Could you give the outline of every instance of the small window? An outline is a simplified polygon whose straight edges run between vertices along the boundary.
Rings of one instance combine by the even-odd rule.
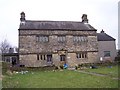
[[[65,61],[66,56],[64,55],[60,55],[60,61]]]
[[[47,57],[47,62],[52,62],[52,54],[48,54]]]
[[[46,60],[46,55],[42,55],[44,56],[44,60]]]
[[[46,55],[42,54],[40,56],[41,61],[42,60],[46,60]]]
[[[110,57],[110,51],[104,51],[104,57]]]
[[[73,38],[73,42],[87,42],[87,37],[85,36],[74,36]]]
[[[42,61],[42,55],[40,55],[41,59]]]
[[[39,60],[39,54],[37,54],[37,60]]]
[[[37,36],[39,35],[36,36],[37,42],[49,42],[49,36],[43,35]]]
[[[37,34],[36,39],[36,41],[39,42],[39,36]]]
[[[65,42],[66,40],[66,36],[58,36],[58,42]]]
[[[79,52],[81,53],[76,53],[76,57],[79,58],[87,58],[87,52]]]

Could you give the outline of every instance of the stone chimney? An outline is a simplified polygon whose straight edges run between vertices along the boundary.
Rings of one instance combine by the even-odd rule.
[[[88,23],[87,14],[83,14],[82,19],[83,24],[84,23]]]
[[[104,33],[104,32],[103,28],[102,31],[99,33]]]
[[[21,17],[20,20],[21,22],[25,22],[25,13],[23,12],[20,13]]]

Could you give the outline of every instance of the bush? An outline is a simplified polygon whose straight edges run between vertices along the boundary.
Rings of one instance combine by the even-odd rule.
[[[63,65],[60,65],[60,69],[63,69]]]
[[[78,68],[78,66],[75,66],[76,71]]]
[[[16,66],[14,67],[10,67],[10,69],[12,72],[15,71],[21,72],[22,71],[45,71],[54,70],[55,68],[55,66],[50,66],[38,67],[20,67]]]
[[[115,62],[120,63],[120,56],[116,56],[118,57],[115,57]]]
[[[59,69],[58,66],[55,66],[55,70]]]
[[[78,67],[78,68],[85,67],[89,67],[94,64],[88,63],[81,63],[83,64],[79,64]]]

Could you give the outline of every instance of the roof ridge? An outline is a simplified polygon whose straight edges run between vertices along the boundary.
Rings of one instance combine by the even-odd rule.
[[[66,22],[77,23],[81,23],[85,24],[83,22],[77,21],[60,21],[48,20],[25,20],[29,22],[29,21],[32,22]]]

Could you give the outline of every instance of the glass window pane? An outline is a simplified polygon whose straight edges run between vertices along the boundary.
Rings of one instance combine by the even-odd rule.
[[[104,51],[104,57],[110,57],[110,51]]]

